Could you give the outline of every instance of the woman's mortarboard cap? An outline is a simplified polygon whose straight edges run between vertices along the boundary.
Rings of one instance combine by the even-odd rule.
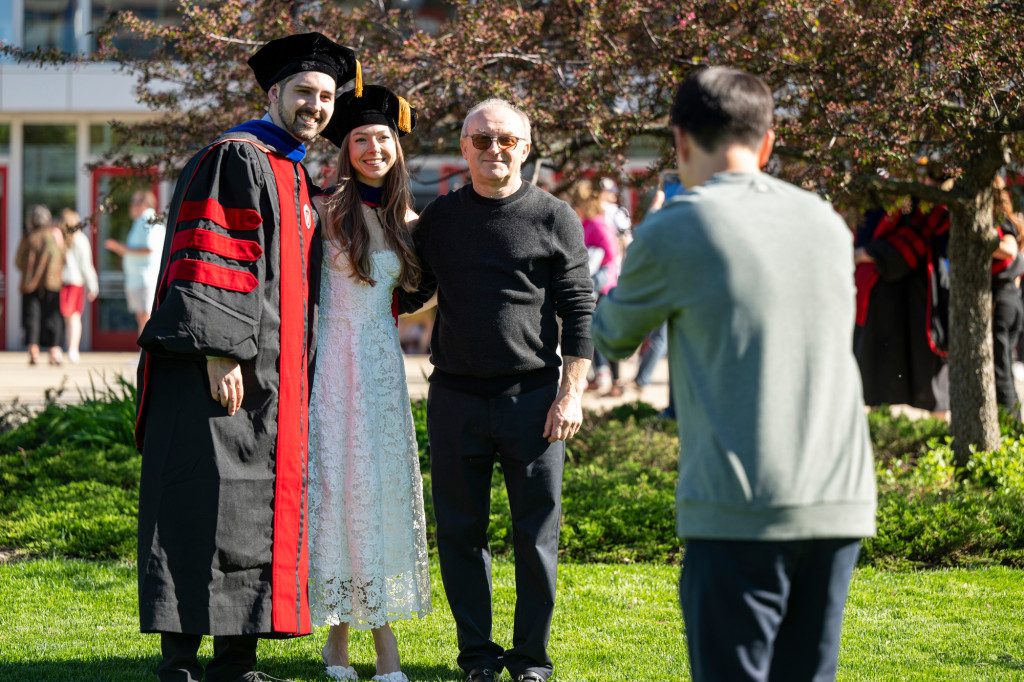
[[[400,138],[415,128],[417,117],[416,110],[409,105],[407,101],[384,86],[374,85],[367,85],[362,90],[361,96],[353,91],[348,91],[338,96],[333,116],[321,135],[340,148],[346,135],[354,129],[363,125],[378,124],[386,125],[397,131]]]

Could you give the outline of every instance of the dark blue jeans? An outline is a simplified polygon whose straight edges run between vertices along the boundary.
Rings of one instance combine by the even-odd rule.
[[[837,665],[842,617],[850,579],[859,553],[860,541],[852,538],[785,541],[759,541],[687,540],[679,588],[693,682],[824,682],[834,680]]]
[[[546,417],[557,393],[555,384],[522,395],[488,399],[434,385],[429,388],[427,425],[431,449],[431,478],[441,575],[457,630],[459,653],[457,664],[466,672],[476,667],[505,668],[514,676],[530,670],[547,680],[554,666],[547,652],[555,596],[562,476],[565,453],[564,441],[549,443],[542,436]],[[492,470],[496,455],[501,463],[512,516],[516,582],[516,596],[512,648],[507,650],[492,640],[492,610],[491,561],[488,535]]]
[[[640,355],[635,381],[638,386],[643,387],[651,382],[657,364],[665,355],[667,351],[667,321],[650,332],[648,336],[648,345]]]

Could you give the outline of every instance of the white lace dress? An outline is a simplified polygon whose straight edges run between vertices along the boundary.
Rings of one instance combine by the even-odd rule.
[[[325,241],[316,371],[310,404],[308,516],[310,560],[309,596],[313,624],[322,625],[348,624],[363,631],[395,620],[426,615],[431,610],[430,588],[421,477],[403,359],[391,307],[392,292],[400,272],[400,259],[393,251],[376,251],[371,257],[374,287],[350,278],[348,258],[332,243]]]

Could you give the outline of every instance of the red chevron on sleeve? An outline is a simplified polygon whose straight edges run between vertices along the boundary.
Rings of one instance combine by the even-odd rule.
[[[263,254],[263,250],[258,243],[250,240],[234,239],[209,230],[198,228],[193,228],[176,233],[172,241],[171,254],[179,250],[189,248],[205,251],[228,258],[244,261],[255,261]]]
[[[202,261],[191,259],[180,259],[168,265],[168,281],[179,280],[192,281],[242,293],[248,293],[255,289],[258,284],[257,278],[248,272],[244,272]]]
[[[237,230],[256,230],[262,223],[262,218],[258,211],[248,208],[240,209],[223,207],[219,202],[212,198],[208,198],[202,201],[183,201],[178,212],[178,223],[205,218],[226,229]]]

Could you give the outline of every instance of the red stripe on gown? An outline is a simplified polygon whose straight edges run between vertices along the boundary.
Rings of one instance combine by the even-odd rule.
[[[258,285],[258,280],[250,272],[244,272],[202,261],[191,259],[180,259],[171,263],[168,267],[168,276],[170,281],[177,280],[192,281],[236,292],[248,293],[254,290]]]
[[[256,241],[231,238],[212,231],[199,228],[192,228],[174,234],[170,251],[172,254],[179,250],[190,248],[205,251],[228,258],[245,261],[257,261],[264,252]]]
[[[280,292],[281,336],[279,365],[280,375],[277,433],[272,572],[273,579],[272,626],[276,632],[307,634],[312,632],[307,593],[308,567],[306,496],[308,414],[306,317],[308,294],[307,265],[310,253],[310,243],[314,235],[311,206],[305,182],[298,179],[296,166],[288,159],[271,154],[268,158],[275,175],[280,211]]]
[[[200,219],[207,219],[226,229],[237,230],[256,230],[262,223],[262,218],[257,210],[248,208],[229,208],[222,206],[215,198],[207,198],[201,201],[182,201],[177,217],[177,223]]]

